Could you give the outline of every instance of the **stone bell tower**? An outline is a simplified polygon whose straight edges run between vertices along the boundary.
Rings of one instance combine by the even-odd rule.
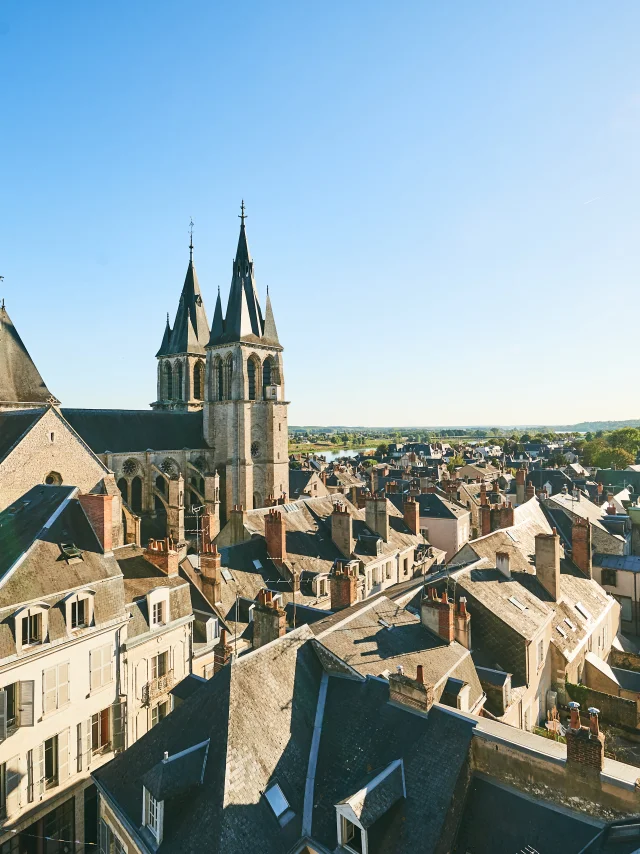
[[[209,446],[213,448],[216,468],[221,477],[222,512],[225,517],[236,504],[247,509],[264,506],[269,496],[279,497],[288,491],[288,453],[287,404],[284,393],[283,349],[279,341],[268,291],[263,315],[255,286],[254,266],[248,247],[245,225],[244,202],[241,207],[241,225],[226,313],[223,317],[221,298],[218,294],[207,352],[204,415],[204,435]]]

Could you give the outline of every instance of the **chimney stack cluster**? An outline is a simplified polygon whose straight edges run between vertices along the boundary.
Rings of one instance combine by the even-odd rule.
[[[79,494],[79,500],[83,510],[89,521],[99,541],[104,553],[110,552],[112,548],[113,514],[113,500],[114,496],[110,495],[92,494]]]
[[[429,711],[434,701],[434,686],[424,684],[423,665],[418,665],[415,679],[405,674],[403,668],[399,668],[397,673],[389,675],[389,701],[414,710],[425,712]]]
[[[347,507],[339,503],[335,503],[331,517],[331,529],[332,541],[342,556],[346,558],[350,558],[355,548],[355,542],[353,534],[353,521],[350,513]]]
[[[560,598],[560,539],[554,527],[551,534],[537,534],[535,538],[535,556],[536,574],[541,584],[549,594],[554,602],[558,602]]]
[[[592,568],[591,525],[589,520],[577,516],[572,523],[572,558],[574,563],[588,579],[593,577]]]
[[[264,587],[258,594],[258,599],[253,608],[253,649],[258,648],[286,634],[286,613],[274,600],[274,592]]]
[[[374,495],[366,499],[365,514],[365,519],[367,526],[381,537],[384,542],[388,542],[390,530],[387,500],[384,495]]]
[[[232,655],[232,647],[227,641],[227,633],[225,628],[221,628],[220,637],[218,642],[214,648],[214,676],[221,669],[229,663]]]
[[[286,528],[283,517],[282,512],[271,508],[265,516],[265,530],[266,546],[268,554],[276,567],[282,568],[287,559],[286,538]]]
[[[143,553],[145,559],[161,570],[169,577],[174,577],[178,575],[179,561],[179,556],[175,546],[174,542],[171,538],[157,539],[152,538]]]
[[[604,746],[605,738],[599,727],[599,710],[593,706],[588,709],[590,718],[588,727],[580,725],[580,705],[575,702],[569,702],[570,722],[566,733],[567,753],[567,765],[572,766],[578,766],[584,771],[593,771],[600,773],[604,766]]]
[[[403,507],[404,515],[404,522],[414,535],[419,535],[420,531],[420,506],[418,501],[414,498],[408,498]]]
[[[456,633],[455,624],[455,604],[449,600],[445,589],[439,598],[435,587],[429,587],[426,596],[422,601],[421,612],[421,620],[424,625],[442,639],[445,643],[450,644],[455,640]]]
[[[200,570],[201,576],[202,592],[206,599],[213,605],[221,603],[221,557],[215,544],[209,543],[204,546],[200,556]]]
[[[329,579],[330,585],[331,611],[337,611],[349,607],[357,602],[358,570],[358,566],[357,562],[342,561],[337,563],[335,568]]]

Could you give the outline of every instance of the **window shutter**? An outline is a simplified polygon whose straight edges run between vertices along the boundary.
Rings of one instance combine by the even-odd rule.
[[[35,680],[27,680],[18,682],[18,720],[19,726],[34,726],[34,704],[35,684]]]
[[[112,670],[113,660],[113,650],[111,645],[102,646],[102,670],[101,685],[106,685],[112,682],[113,678]]]
[[[57,677],[58,671],[56,666],[43,671],[43,713],[46,714],[55,710],[57,706]]]
[[[109,854],[108,845],[108,828],[104,820],[101,818],[99,828],[99,846],[100,854]]]
[[[114,751],[119,751],[124,749],[125,745],[125,731],[126,709],[126,704],[124,700],[114,702],[112,709],[112,719],[113,747]]]
[[[90,683],[91,691],[97,690],[101,685],[101,647],[90,651]]]
[[[77,772],[80,773],[83,769],[83,739],[82,724],[81,722],[77,724],[76,746],[77,762]]]
[[[88,771],[91,763],[92,749],[92,722],[90,717],[85,723],[84,740],[84,770]]]
[[[58,666],[58,709],[68,704],[70,700],[69,671],[69,663],[65,663]]]
[[[69,762],[69,729],[67,728],[58,734],[58,777],[59,785],[63,785],[69,777],[70,773]]]
[[[27,763],[27,799],[28,803],[33,803],[34,799],[34,761],[33,750],[28,750],[26,755]]]
[[[7,815],[10,816],[18,812],[20,805],[20,786],[21,776],[19,770],[19,757],[17,756],[6,762],[6,787],[7,799],[6,801]]]
[[[40,798],[44,794],[45,786],[45,746],[42,742],[38,747],[38,779],[37,788]]]
[[[6,739],[7,735],[7,695],[6,690],[0,690],[0,743]]]

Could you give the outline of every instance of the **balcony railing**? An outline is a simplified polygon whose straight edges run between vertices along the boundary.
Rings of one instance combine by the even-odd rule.
[[[151,680],[143,688],[143,703],[148,705],[158,697],[168,692],[175,684],[174,674],[173,670],[168,670],[166,673]]]

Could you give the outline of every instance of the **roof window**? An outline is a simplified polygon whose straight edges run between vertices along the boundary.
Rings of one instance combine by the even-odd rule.
[[[568,618],[564,618],[564,622],[571,630],[576,631],[576,627]]]
[[[67,560],[78,559],[82,559],[82,551],[72,542],[67,542],[65,543],[61,543],[60,547],[64,555]]]
[[[264,793],[265,797],[281,826],[284,826],[293,816],[293,812],[280,786],[276,783],[267,789]]]
[[[263,568],[262,564],[259,559],[254,559],[253,562],[254,567],[259,570]]]
[[[234,579],[233,578],[230,572],[227,568],[223,567],[222,566],[221,571],[222,577],[228,582],[232,581]]]
[[[527,607],[524,605],[517,599],[513,596],[511,596],[508,601],[512,603],[518,609],[523,612],[527,610]]]
[[[557,626],[556,629],[563,638],[567,638],[567,634],[564,630],[564,629],[559,626]]]
[[[575,605],[576,610],[588,621],[592,619],[591,615],[587,609],[579,602],[576,602]]]

